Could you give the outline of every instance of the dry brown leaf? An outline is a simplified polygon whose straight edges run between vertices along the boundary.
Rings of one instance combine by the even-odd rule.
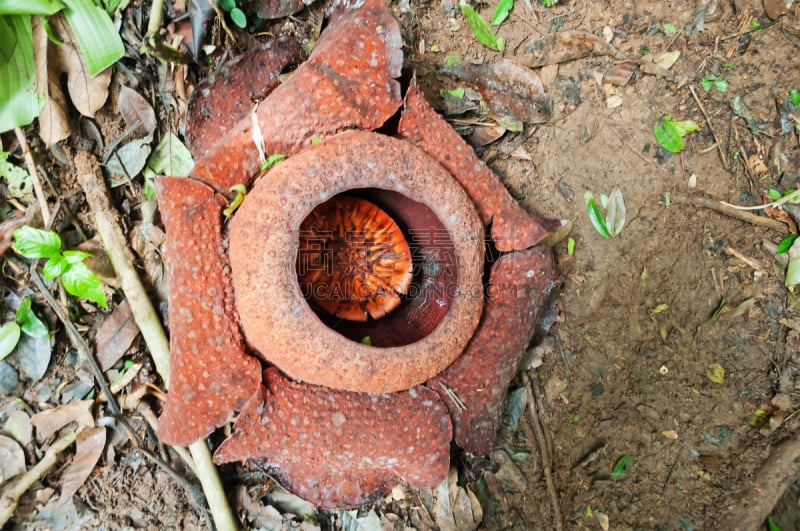
[[[509,117],[524,123],[535,124],[548,122],[551,112],[551,98],[545,92],[540,78],[530,69],[507,59],[499,63],[487,63],[479,65],[460,63],[444,68],[442,72],[453,75],[470,84],[481,93],[483,99],[491,111],[503,117]]]
[[[108,317],[104,319],[98,328],[95,338],[98,360],[103,371],[107,370],[122,357],[139,333],[139,329],[133,317],[130,306],[126,300],[122,301]]]
[[[603,83],[619,86],[623,86],[628,83],[636,70],[638,66],[637,63],[630,61],[617,64],[607,71],[603,77]]]
[[[33,17],[33,37],[34,57],[36,73],[36,92],[44,96],[44,105],[38,119],[39,123],[39,135],[44,143],[48,147],[68,137],[71,131],[67,113],[67,101],[60,85],[60,78],[61,72],[55,49],[57,46],[50,41],[38,17]]]
[[[617,50],[603,39],[590,33],[574,30],[569,30],[549,34],[541,38],[534,40],[523,47],[522,52],[517,58],[522,63],[531,68],[564,62],[591,56],[607,55],[618,56]]]
[[[467,141],[474,147],[481,147],[489,144],[501,138],[506,131],[507,130],[492,120],[483,125],[476,126],[472,133],[467,137]]]
[[[87,66],[64,16],[60,13],[49,19],[53,29],[62,41],[63,45],[50,47],[54,54],[48,56],[48,67],[58,68],[67,75],[67,87],[71,102],[82,115],[93,118],[95,114],[104,104],[108,96],[108,90],[111,79],[111,66],[93,77],[89,75]]]
[[[106,439],[106,427],[96,427],[85,429],[78,434],[76,440],[76,452],[72,461],[64,473],[62,490],[56,504],[61,504],[70,499],[84,483],[91,473],[103,452]]]
[[[26,214],[16,213],[4,221],[0,222],[0,255],[1,257],[12,244],[13,232],[18,228],[29,223],[32,218],[32,211]]]
[[[147,100],[137,92],[131,88],[126,86],[121,86],[119,96],[119,111],[126,123],[130,127],[139,124],[138,132],[146,135],[155,131],[157,125],[154,110]]]
[[[0,435],[0,484],[12,477],[25,472],[26,469],[24,452],[21,446],[12,438]]]
[[[31,418],[31,422],[36,430],[36,438],[38,442],[43,442],[60,429],[71,422],[75,421],[84,426],[94,426],[94,420],[91,412],[92,400],[81,400],[76,401],[34,414]]]

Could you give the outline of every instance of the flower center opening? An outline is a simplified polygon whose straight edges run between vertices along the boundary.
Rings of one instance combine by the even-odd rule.
[[[316,207],[300,225],[297,271],[301,289],[305,297],[327,313],[346,320],[364,322],[369,318],[378,319],[388,314],[400,304],[402,295],[406,294],[411,283],[413,271],[411,253],[404,234],[396,222],[384,211],[366,199],[344,195],[340,195]]]

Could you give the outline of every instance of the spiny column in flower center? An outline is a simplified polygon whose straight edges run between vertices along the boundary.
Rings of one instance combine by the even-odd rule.
[[[300,286],[305,296],[325,311],[344,319],[355,321],[365,321],[370,317],[377,319],[390,312],[400,304],[402,295],[406,293],[412,278],[412,261],[409,246],[399,226],[388,214],[369,201],[351,196],[337,196],[315,208],[303,222],[300,227],[297,269]]]

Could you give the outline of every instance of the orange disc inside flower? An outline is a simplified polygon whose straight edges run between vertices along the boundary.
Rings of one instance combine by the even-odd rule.
[[[388,214],[369,201],[349,196],[338,196],[318,206],[305,218],[300,227],[297,269],[300,286],[305,296],[327,312],[341,318],[354,321],[366,321],[369,315],[376,320],[390,312],[400,304],[402,294],[406,294],[412,278],[412,261],[409,246],[399,226]]]

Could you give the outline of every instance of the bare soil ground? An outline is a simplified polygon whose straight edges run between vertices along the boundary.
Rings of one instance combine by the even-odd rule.
[[[771,454],[797,433],[800,316],[795,295],[786,289],[765,242],[778,243],[786,234],[718,211],[718,199],[743,206],[765,203],[767,189],[794,189],[800,172],[798,133],[781,133],[779,103],[790,89],[800,89],[800,13],[796,5],[773,24],[759,1],[700,2],[613,0],[607,2],[565,1],[549,9],[519,1],[497,33],[507,40],[504,54],[493,53],[477,41],[454,4],[447,0],[393,5],[406,33],[406,58],[429,97],[464,84],[436,73],[450,54],[476,65],[513,57],[527,42],[555,31],[582,30],[611,43],[619,55],[580,58],[537,70],[554,102],[551,120],[481,147],[480,154],[527,209],[570,221],[570,233],[554,246],[563,280],[555,325],[531,352],[529,371],[510,390],[531,385],[526,414],[498,434],[497,449],[488,459],[454,454],[462,482],[477,494],[483,509],[483,529],[556,529],[555,496],[564,529],[715,529],[762,507],[774,487],[749,488]],[[121,441],[114,452],[107,453],[75,496],[57,509],[49,500],[59,491],[68,456],[27,495],[13,522],[21,528],[194,528],[208,525],[194,501],[158,467]],[[22,381],[4,391],[0,419],[5,423],[15,408],[34,412],[64,401],[58,393],[84,376],[61,330],[50,369],[40,382]],[[172,68],[148,59],[125,58],[112,84],[112,97],[97,118],[107,143],[117,139],[125,128],[115,106],[120,85],[129,85],[155,102],[174,89]],[[627,222],[619,236],[605,240],[594,230],[585,211],[584,193],[607,194],[619,188],[627,207]],[[94,232],[70,168],[52,152],[36,145],[59,197],[73,199],[77,232]],[[666,114],[699,124],[682,153],[668,153],[655,142],[652,125]],[[639,68],[625,86],[604,86],[603,75],[624,61],[642,63],[665,52],[680,52],[676,62],[654,76]],[[265,525],[268,515],[255,518],[243,484],[259,499],[259,478],[226,468],[230,494],[247,525]],[[141,181],[114,190],[124,225],[131,229],[140,219]],[[322,9],[318,6],[265,28],[304,36]],[[4,259],[3,296],[26,291],[24,270],[18,261]],[[798,529],[796,489],[772,513],[780,529]],[[158,106],[159,131],[180,131],[180,108]],[[433,525],[409,508],[423,503],[407,503],[395,528]],[[124,23],[143,30],[149,6],[134,1]],[[753,118],[754,130],[730,106],[735,96],[742,96]],[[770,476],[791,483],[795,468],[790,458]],[[725,78],[728,90],[702,89],[702,78]],[[188,68],[187,87],[207,74],[210,66]],[[611,472],[624,455],[631,459],[627,472],[615,478]],[[59,148],[66,153],[82,148],[76,133]],[[725,369],[721,383],[708,377],[712,363]],[[87,313],[80,322],[82,331],[93,330],[95,314]],[[29,464],[42,456],[31,442],[25,448]],[[133,358],[148,363],[143,347],[134,342]],[[316,527],[297,518],[284,526]],[[481,12],[488,18],[497,4],[492,0]],[[568,253],[566,237],[574,239],[574,253]],[[29,142],[36,144],[34,127],[28,129]],[[392,512],[389,502],[375,506]],[[318,524],[331,526],[322,514]]]

